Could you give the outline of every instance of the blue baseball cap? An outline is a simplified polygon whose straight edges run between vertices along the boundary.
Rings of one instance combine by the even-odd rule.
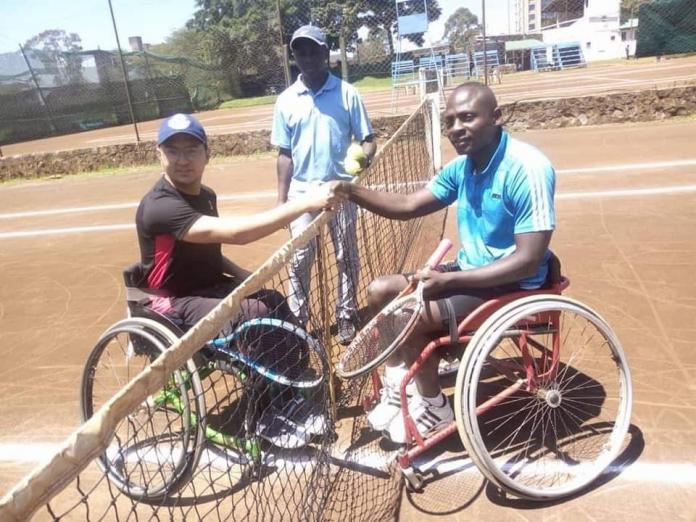
[[[180,133],[187,134],[194,137],[207,146],[207,136],[203,127],[199,121],[194,117],[187,114],[179,113],[165,119],[161,124],[158,132],[157,141],[157,145],[160,145],[173,136]]]
[[[294,32],[290,42],[290,47],[292,48],[297,39],[309,39],[321,46],[328,47],[326,41],[326,37],[323,31],[319,27],[310,25],[303,25]]]

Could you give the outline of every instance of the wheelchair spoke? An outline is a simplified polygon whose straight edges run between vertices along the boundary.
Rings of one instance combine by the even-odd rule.
[[[555,498],[569,494],[587,485],[606,467],[624,445],[630,416],[630,377],[620,345],[606,323],[588,309],[562,297],[535,296],[527,299],[528,309],[513,302],[484,324],[489,330],[474,336],[460,375],[471,376],[472,382],[457,381],[463,425],[459,429],[464,441],[491,480],[513,494],[529,498]],[[508,391],[513,382],[529,379],[525,366],[530,367],[538,378],[498,402],[490,400]],[[546,324],[529,324],[529,317],[550,318]],[[484,414],[475,415],[482,404],[494,404]],[[522,355],[522,340],[526,341],[526,355]]]

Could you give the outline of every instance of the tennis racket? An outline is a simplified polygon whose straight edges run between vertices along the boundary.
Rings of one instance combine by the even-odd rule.
[[[342,356],[336,368],[336,373],[342,378],[347,379],[359,376],[373,369],[385,361],[404,341],[412,331],[417,322],[424,305],[423,294],[423,283],[417,284],[413,281],[393,300],[370,320],[366,326],[359,332]],[[443,239],[425,264],[424,268],[433,268],[438,265],[453,244],[447,239]]]
[[[229,336],[213,339],[207,343],[210,347],[224,354],[233,361],[241,363],[268,379],[282,385],[298,388],[311,388],[320,384],[323,380],[324,369],[327,363],[327,359],[324,349],[317,341],[301,328],[294,324],[275,318],[262,317],[242,322]],[[318,373],[308,366],[312,358],[320,360],[321,368]]]

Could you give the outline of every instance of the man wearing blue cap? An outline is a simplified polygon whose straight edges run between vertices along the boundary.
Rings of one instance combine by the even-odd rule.
[[[337,203],[331,184],[319,187],[305,197],[260,213],[242,217],[219,217],[215,191],[202,184],[202,177],[210,156],[206,133],[198,120],[191,115],[177,114],[162,121],[157,138],[157,150],[164,173],[142,199],[136,213],[136,225],[145,280],[140,285],[153,291],[149,306],[186,330],[203,318],[250,273],[222,255],[221,244],[246,244],[267,236],[285,226],[304,213],[318,211]],[[266,316],[273,316],[288,321],[294,321],[283,296],[276,291],[262,290],[242,300],[240,315],[225,328],[224,334],[230,333],[239,321]],[[306,444],[310,435],[295,425],[283,427],[285,438],[280,444],[288,447]],[[276,359],[283,358],[283,354],[273,354]],[[268,436],[276,444],[277,437]]]
[[[329,51],[324,33],[316,26],[305,25],[296,30],[291,39],[290,46],[300,72],[298,79],[279,96],[275,106],[271,142],[279,148],[277,163],[278,187],[278,204],[296,200],[316,183],[331,180],[351,180],[343,164],[352,139],[359,141],[369,164],[376,151],[371,123],[359,94],[351,85],[330,74],[328,70]],[[353,203],[345,203],[329,225],[338,267],[338,301],[335,308],[338,321],[338,340],[346,345],[355,337],[357,311],[355,293],[359,267],[355,228],[357,210]],[[311,243],[305,248],[298,250],[293,259],[290,275],[289,303],[292,311],[303,324],[308,321],[307,291],[310,286],[310,273],[315,254],[315,244]],[[317,212],[308,212],[292,222],[290,229],[293,236],[299,234],[316,216]]]

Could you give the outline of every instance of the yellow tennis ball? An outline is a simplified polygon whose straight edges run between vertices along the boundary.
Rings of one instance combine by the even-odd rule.
[[[347,173],[354,176],[358,174],[362,171],[362,166],[359,161],[349,157],[347,157],[344,163],[344,167],[346,172]]]
[[[366,159],[363,149],[361,145],[356,143],[352,143],[349,147],[347,151],[347,158],[350,158],[359,162],[362,164]]]

